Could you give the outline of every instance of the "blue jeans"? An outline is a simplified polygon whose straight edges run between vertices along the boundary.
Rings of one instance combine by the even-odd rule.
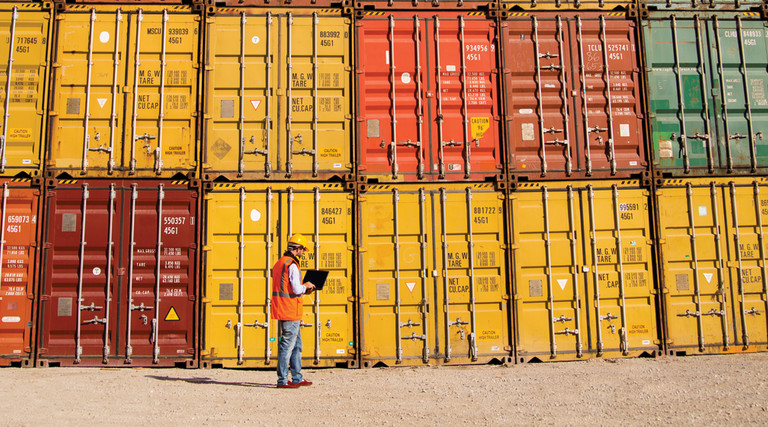
[[[279,321],[279,327],[280,337],[278,353],[278,366],[277,364],[278,385],[285,385],[288,381],[288,372],[290,367],[291,378],[293,382],[300,382],[304,379],[301,373],[301,366],[302,342],[300,330],[300,321]]]

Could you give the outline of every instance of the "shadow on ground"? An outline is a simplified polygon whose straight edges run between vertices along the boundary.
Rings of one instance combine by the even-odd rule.
[[[163,381],[169,381],[173,382],[178,381],[196,384],[228,385],[229,386],[253,387],[270,388],[276,388],[275,383],[265,383],[243,382],[237,382],[217,381],[206,377],[184,378],[166,376],[148,375],[145,377]]]

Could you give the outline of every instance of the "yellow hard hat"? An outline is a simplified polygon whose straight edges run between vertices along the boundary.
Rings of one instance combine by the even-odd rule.
[[[305,251],[309,251],[309,248],[307,243],[307,239],[301,234],[294,234],[294,235],[290,237],[288,241],[288,245],[291,246],[291,245],[303,247]]]

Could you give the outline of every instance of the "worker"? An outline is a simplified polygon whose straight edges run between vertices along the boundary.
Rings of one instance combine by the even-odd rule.
[[[299,265],[299,260],[307,249],[307,240],[302,234],[295,234],[288,239],[287,250],[274,266],[272,270],[272,285],[271,318],[278,320],[279,341],[277,373],[278,377],[277,388],[295,388],[312,385],[312,382],[303,379],[301,372],[302,341],[301,337],[300,324],[303,313],[302,295],[312,292],[315,288],[314,284],[310,282],[301,283],[301,273]],[[292,380],[288,381],[289,367]]]

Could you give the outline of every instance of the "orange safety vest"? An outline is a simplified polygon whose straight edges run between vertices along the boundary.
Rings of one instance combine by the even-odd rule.
[[[277,261],[272,270],[272,286],[271,315],[271,319],[291,321],[301,320],[303,313],[303,306],[302,295],[293,293],[289,275],[289,266],[294,263],[299,269],[299,277],[301,277],[300,265],[292,256],[284,255]]]

